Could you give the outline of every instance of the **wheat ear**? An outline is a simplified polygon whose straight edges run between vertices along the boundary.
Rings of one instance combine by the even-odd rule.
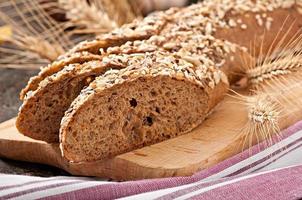
[[[92,33],[97,34],[110,31],[111,30],[118,27],[118,24],[112,19],[109,16],[101,2],[97,0],[86,1],[82,0],[59,0],[58,2],[60,7],[64,9],[66,13],[66,16],[69,21],[65,23],[66,28],[71,27],[77,27],[73,32],[78,34],[79,33]]]
[[[269,146],[281,137],[279,135],[280,131],[279,126],[279,120],[283,114],[283,108],[279,101],[277,101],[268,94],[261,94],[261,93],[250,96],[242,95],[233,91],[234,95],[230,95],[235,99],[236,104],[243,104],[244,111],[246,114],[244,119],[244,126],[239,129],[237,137],[242,143],[237,147],[242,149],[241,151],[265,140],[267,146]]]
[[[258,90],[262,89],[264,87],[270,86],[273,84],[279,83],[287,79],[286,77],[290,76],[291,81],[301,75],[302,69],[302,33],[301,29],[295,33],[291,40],[285,43],[285,39],[292,30],[292,27],[295,22],[293,22],[290,27],[273,49],[274,44],[272,44],[264,58],[258,58],[256,62],[251,65],[247,66],[245,72],[248,79],[249,85],[252,88]],[[279,38],[281,32],[278,32],[276,38]],[[273,43],[276,43],[275,39]],[[261,52],[262,50],[262,44],[261,46]]]
[[[280,130],[287,127],[287,119],[295,115],[302,117],[301,113],[302,107],[302,81],[300,81],[287,87],[280,87],[280,85],[276,85],[270,88],[269,92],[257,91],[254,92],[254,95],[250,96],[243,95],[236,93],[232,97],[236,99],[236,103],[244,105],[246,115],[245,119],[245,124],[239,131],[238,137],[241,141],[241,150],[259,143],[264,140],[267,146],[269,146],[280,140],[281,136],[280,134]]]

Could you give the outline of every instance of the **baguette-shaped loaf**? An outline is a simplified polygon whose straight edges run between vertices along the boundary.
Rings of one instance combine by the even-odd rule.
[[[222,99],[228,88],[227,77],[217,68],[204,65],[195,65],[167,52],[154,52],[142,54],[134,54],[126,57],[131,61],[125,69],[108,71],[103,75],[96,78],[74,101],[62,120],[60,133],[61,139],[61,147],[64,157],[73,162],[90,161],[104,159],[147,145],[153,144],[185,133],[191,130],[201,123],[218,102]]]
[[[231,0],[205,0],[204,2],[181,9],[171,9],[167,11],[156,13],[146,18],[141,22],[134,22],[99,38],[93,41],[86,41],[78,45],[69,52],[71,54],[84,51],[102,55],[102,62],[108,58],[110,54],[117,55],[126,53],[143,52],[164,51],[169,55],[178,56],[187,61],[197,66],[203,65],[209,67],[214,67],[224,72],[232,84],[237,78],[237,74],[242,72],[242,64],[248,65],[252,59],[250,53],[257,56],[261,54],[265,55],[271,53],[270,47],[275,48],[274,40],[277,30],[287,28],[286,34],[279,34],[286,36],[281,40],[285,43],[296,38],[295,31],[301,26],[302,20],[299,1],[289,0],[282,1],[278,0],[270,0],[266,1],[256,0],[237,1]],[[56,105],[60,108],[60,115],[54,111],[39,109],[39,105],[48,102],[50,103],[56,99],[49,97],[38,103],[36,108],[35,98],[40,99],[45,93],[49,93],[47,84],[42,84],[43,80],[39,85],[31,88],[36,92],[29,92],[31,98],[27,98],[23,104],[32,106],[22,106],[18,119],[18,128],[20,132],[31,137],[43,139],[48,138],[48,141],[58,141],[58,134],[60,117],[63,116],[64,109],[68,108],[67,104],[71,103],[71,99],[63,106]],[[42,119],[51,119],[44,116],[52,116],[54,113],[57,118],[51,117],[55,123],[48,122],[47,126],[53,126],[49,129],[35,129],[36,133],[30,133],[34,129],[29,129],[37,124],[44,126],[42,121],[36,116],[42,116]],[[82,74],[68,72],[73,81],[73,87],[78,88],[77,95],[83,85],[81,81]],[[86,68],[86,76],[91,82],[95,77],[94,68]],[[153,45],[151,49],[145,51],[144,47],[139,51],[130,49],[137,43],[139,47]],[[47,83],[47,79],[57,75],[51,73],[51,69],[49,75],[41,76],[37,82],[45,79]],[[56,88],[66,84],[65,82],[56,81]],[[254,33],[259,34],[253,44],[254,37]],[[290,26],[286,26],[289,19],[292,22]],[[128,50],[123,52],[121,49],[127,48],[130,46]],[[121,66],[129,66],[129,61]],[[55,91],[51,95],[56,96]],[[80,64],[77,68],[81,68]],[[35,110],[39,110],[38,114]],[[28,118],[26,113],[29,113]]]

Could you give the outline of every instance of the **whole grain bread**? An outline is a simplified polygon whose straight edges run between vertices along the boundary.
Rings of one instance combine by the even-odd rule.
[[[150,52],[152,53],[137,54],[128,56],[129,64],[125,69],[108,71],[95,79],[74,101],[62,120],[60,133],[61,139],[61,147],[64,157],[73,162],[90,161],[104,159],[147,145],[162,141],[185,133],[191,130],[201,123],[218,102],[222,99],[228,88],[228,82],[224,73],[214,67],[203,65],[197,66],[174,55],[164,52]]]
[[[76,162],[100,160],[169,138],[174,137],[178,134],[182,134],[199,124],[212,106],[216,105],[225,92],[216,93],[218,87],[210,81],[202,92],[195,93],[192,85],[187,86],[186,81],[178,83],[172,72],[165,69],[165,61],[160,61],[162,69],[158,70],[157,64],[153,64],[151,69],[128,67],[119,71],[108,72],[98,78],[85,89],[73,103],[62,120],[60,133],[61,139],[61,149],[64,157],[71,161]],[[163,53],[164,57],[179,56],[182,61],[194,63],[194,66],[202,66],[219,68],[227,73],[229,80],[233,79],[232,75],[240,71],[240,67],[234,65],[238,59],[246,63],[246,58],[241,59],[234,49],[241,49],[240,53],[249,52],[254,56],[269,55],[275,47],[281,47],[273,42],[280,36],[274,32],[278,29],[290,31],[281,38],[285,44],[295,38],[295,33],[301,26],[300,22],[290,23],[302,17],[295,0],[282,1],[275,0],[265,1],[213,1],[207,0],[202,3],[184,9],[175,13],[171,22],[167,24],[159,34],[151,36],[147,41],[157,45],[159,49],[164,49],[168,54]],[[172,91],[177,89],[176,95],[167,97],[166,92]],[[191,105],[198,104],[197,108],[183,107],[184,102]],[[251,45],[251,37],[256,33],[260,34]],[[152,70],[159,71],[163,70],[165,75],[153,74]],[[227,46],[225,40],[238,44],[239,48],[234,45]],[[160,113],[163,107],[167,109],[169,114]],[[206,82],[207,78],[203,76],[199,81]],[[213,92],[217,98],[208,98]],[[104,118],[104,113],[110,113],[109,117]],[[206,102],[205,108],[199,101]],[[287,19],[284,13],[291,13]],[[187,127],[183,121],[190,122]],[[290,18],[289,26],[283,26],[287,23]],[[218,46],[219,41],[224,45]],[[151,94],[157,94],[155,98]],[[181,118],[175,119],[175,115]],[[193,112],[200,108],[197,113]],[[145,56],[143,60],[148,60]],[[142,66],[146,66],[144,61]]]
[[[301,19],[301,12],[296,1],[290,0],[281,1],[277,0],[262,1],[249,0],[245,1],[223,0],[205,0],[204,2],[181,9],[171,9],[165,12],[160,12],[146,18],[141,22],[135,22],[92,41],[86,41],[78,45],[69,52],[69,54],[85,51],[94,54],[107,54],[100,62],[104,64],[110,60],[117,63],[120,68],[128,67],[123,71],[139,71],[139,69],[128,69],[136,52],[144,52],[142,57],[154,53],[156,49],[168,57],[171,56],[199,67],[203,66],[225,72],[230,82],[236,81],[238,73],[243,71],[240,66],[250,63],[253,59],[250,54],[256,56],[270,54],[270,49],[278,46],[274,44],[275,31],[281,27],[285,27],[291,31],[282,39],[285,43],[295,38],[293,33],[301,26],[301,20],[297,20],[289,26],[283,26],[285,19],[292,21],[296,19]],[[40,110],[39,106],[52,101],[49,96],[56,96],[59,92],[48,93],[52,86],[45,87],[52,76],[45,77],[36,91],[28,93],[30,98],[26,99],[18,117],[18,127],[21,132],[31,137],[48,141],[58,141],[59,122],[64,112],[72,101],[78,95],[80,90],[96,77],[93,67],[88,67],[84,64],[77,67],[79,69],[84,66],[86,70],[87,77],[83,78],[81,73],[66,72],[65,76],[71,77],[72,87],[77,88],[72,96],[64,106],[57,106],[61,109],[59,114],[55,111],[54,107],[42,110],[46,113],[39,112],[42,119],[49,120],[46,116],[50,116],[54,123],[45,123],[37,117],[36,110]],[[155,87],[159,86],[153,83],[169,77],[160,75],[152,78],[148,76],[139,79],[134,77],[116,86],[112,86],[112,90],[123,90],[122,86],[126,88],[135,82],[134,88],[143,89],[141,79],[143,79]],[[208,82],[210,88],[204,93],[217,96],[206,102],[208,107],[214,107],[226,92],[216,93],[217,87],[213,81],[208,81],[206,77],[200,82]],[[146,45],[154,45],[150,50],[132,51],[131,47],[126,51],[122,52],[119,48],[130,46],[137,42],[139,47]],[[67,158],[71,160],[84,160],[84,153],[78,158],[74,155],[75,151],[82,151],[77,144],[77,150],[73,149]],[[35,129],[36,133],[30,133],[36,124],[51,126],[49,130]],[[54,89],[66,85],[66,81],[56,81]],[[64,118],[67,123],[75,123],[69,115],[70,109]],[[101,79],[107,80],[107,76],[100,76],[92,85],[101,82]],[[255,40],[255,44],[249,45],[256,32],[260,36]],[[73,104],[72,109],[77,110],[76,105],[82,95],[81,94]],[[67,145],[65,151],[66,156],[71,147]],[[36,105],[35,100],[45,98]],[[89,81],[82,85],[82,80],[86,80],[88,77]],[[213,73],[214,78],[219,79],[217,73]],[[171,81],[167,80],[168,84],[176,80],[172,77]],[[173,84],[180,85],[179,79]],[[87,159],[95,159],[95,154]],[[172,132],[168,137],[174,137]],[[100,158],[110,157],[110,153],[106,156]],[[142,145],[154,143],[152,141]],[[63,128],[60,133],[63,137]],[[187,83],[182,86],[187,88]],[[144,61],[142,66],[147,65]],[[42,96],[46,93],[47,98]],[[285,13],[289,14],[287,19]],[[207,113],[206,108],[205,111],[200,113]],[[66,124],[62,122],[62,127]],[[111,68],[107,67],[105,71]],[[74,111],[76,113],[81,111]]]
[[[61,71],[54,75],[57,81],[46,81],[51,78],[51,76],[45,79],[47,84],[41,82],[42,86],[37,89],[37,91],[29,93],[30,98],[27,98],[24,102],[17,119],[17,127],[20,132],[26,135],[36,139],[44,140],[48,142],[54,142],[58,141],[59,123],[64,114],[71,102],[85,85],[82,81],[88,77],[93,80],[96,73],[96,67],[86,67],[85,63],[84,66],[79,65],[71,70],[70,67],[66,67]],[[195,65],[202,65],[211,67],[218,66],[219,63],[223,65],[224,59],[231,53],[235,53],[238,48],[236,45],[216,39],[212,37],[200,37],[190,38],[194,35],[191,34],[187,35],[183,35],[183,40],[187,42],[187,46],[182,46],[180,42],[180,47],[178,50],[168,51],[164,48],[153,44],[156,38],[152,38],[152,42],[146,41],[138,41],[130,42],[118,47],[111,47],[101,51],[103,51],[102,55],[108,55],[103,57],[102,61],[99,61],[104,65],[108,65],[107,69],[111,68],[109,66],[114,64],[117,67],[122,68],[131,65],[132,54],[139,53],[153,52],[157,49],[164,51],[169,54],[177,56],[192,63]],[[62,88],[60,87],[71,80],[72,78],[72,87],[76,89],[74,92],[67,87]],[[205,42],[208,43],[206,51],[199,50],[196,48]],[[47,104],[53,101],[57,103],[50,108],[39,106],[39,104]],[[56,98],[58,93],[60,93],[60,98],[65,100],[63,101],[57,101]],[[72,91],[72,96],[65,92],[60,92],[61,90],[65,90]],[[215,49],[216,51],[205,52],[210,49]],[[43,123],[43,120],[47,120],[47,126]],[[82,73],[82,68],[85,68],[85,74]],[[39,103],[35,102],[37,97],[39,99]],[[25,116],[31,116],[30,120],[25,120],[29,118]],[[81,73],[74,72],[74,70],[78,71]],[[201,58],[197,56],[201,54]],[[102,65],[100,69],[104,69]],[[62,89],[54,89],[53,88],[60,88]]]

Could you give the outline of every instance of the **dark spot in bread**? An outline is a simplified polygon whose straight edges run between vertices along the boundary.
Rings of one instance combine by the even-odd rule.
[[[131,107],[135,108],[137,106],[137,102],[136,99],[132,98],[129,102],[131,106]]]
[[[150,116],[148,116],[144,118],[143,123],[145,125],[152,126],[153,122],[153,118]]]

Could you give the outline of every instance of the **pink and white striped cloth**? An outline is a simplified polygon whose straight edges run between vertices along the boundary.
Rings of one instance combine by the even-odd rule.
[[[118,198],[127,199],[209,199],[272,199],[302,199],[302,120],[286,130],[282,131],[282,138],[273,144],[269,145],[265,142],[241,153],[210,168],[199,172],[189,177],[180,177],[146,180],[122,182],[110,182],[95,178],[71,177],[57,177],[47,178],[23,176],[0,174],[0,199],[105,199],[114,199]]]

